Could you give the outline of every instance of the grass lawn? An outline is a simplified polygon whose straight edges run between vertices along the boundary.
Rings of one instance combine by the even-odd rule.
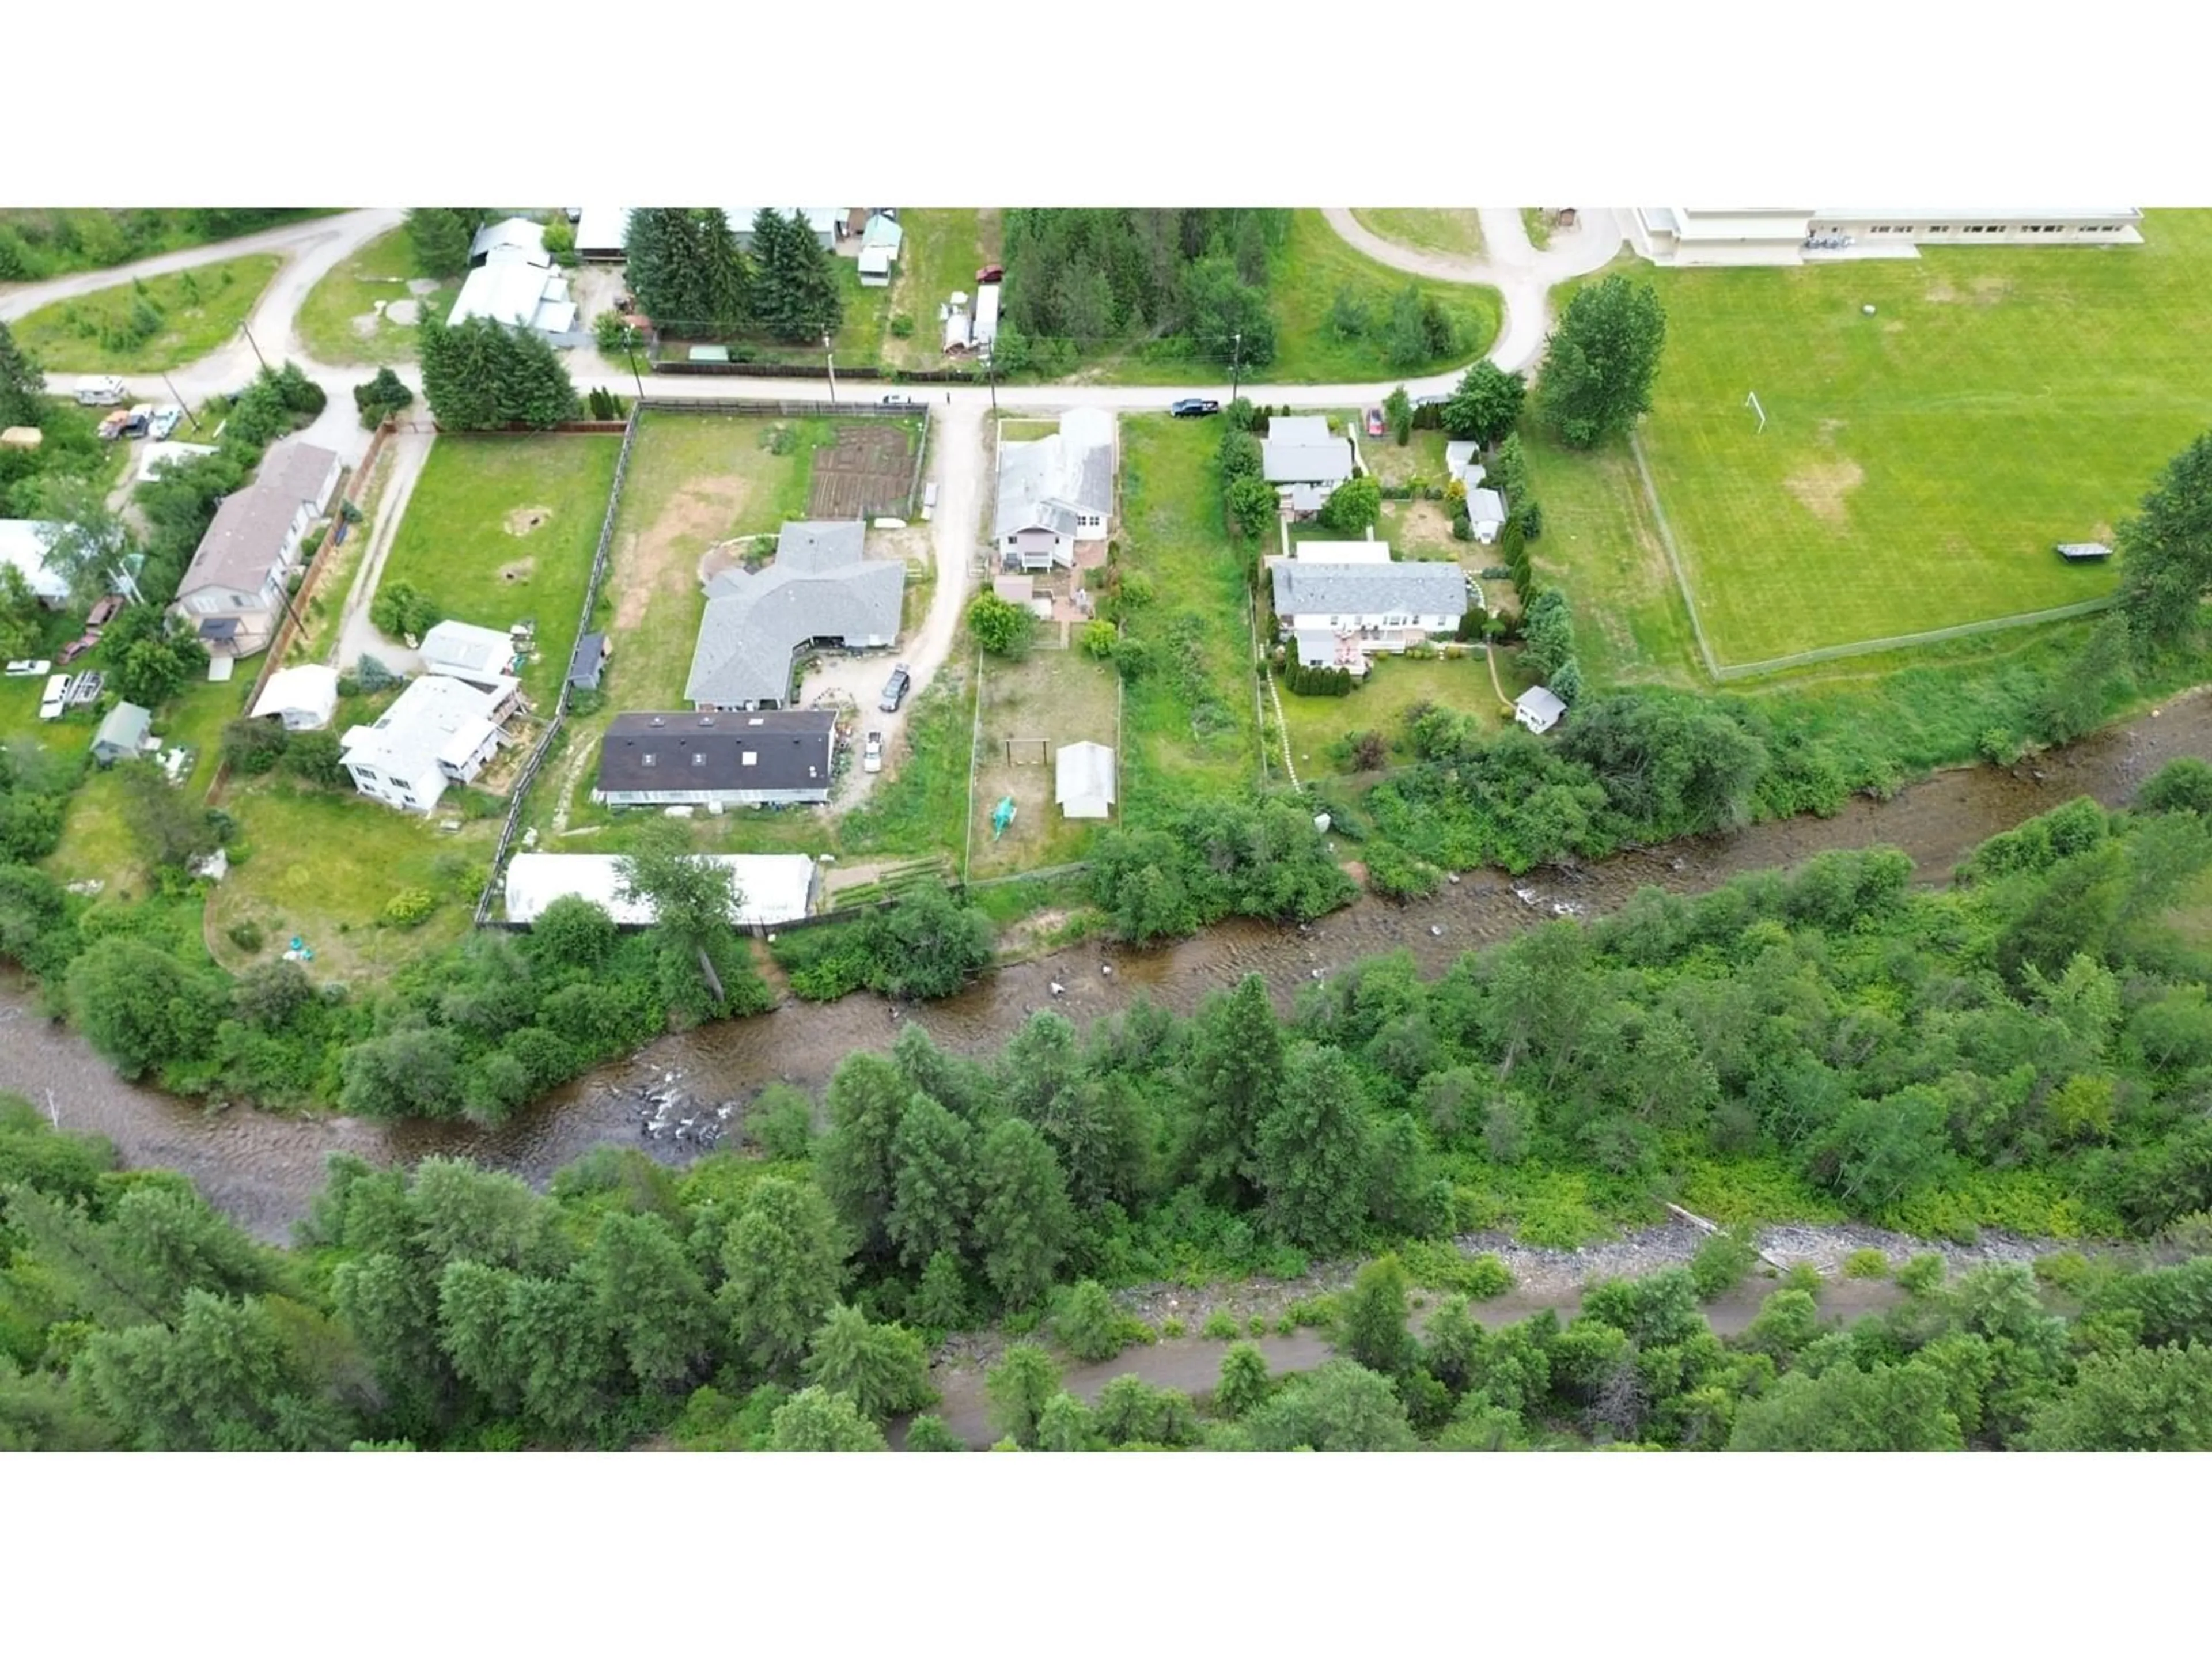
[[[381,576],[382,583],[405,581],[435,599],[448,617],[496,629],[528,617],[538,622],[537,655],[522,673],[524,689],[542,708],[550,708],[569,664],[592,561],[604,519],[620,441],[614,435],[447,436],[438,438],[415,489]],[[545,517],[526,531],[525,514]]]
[[[1403,448],[1388,435],[1379,439],[1360,438],[1360,455],[1377,480],[1389,485],[1418,482],[1440,485],[1447,482],[1444,457],[1448,434],[1440,429],[1414,429]]]
[[[1408,379],[1465,365],[1486,353],[1497,337],[1502,315],[1498,295],[1488,287],[1413,276],[1370,259],[1339,237],[1319,210],[1295,210],[1285,244],[1273,256],[1268,296],[1278,337],[1275,359],[1267,365],[1244,364],[1243,380],[1265,384],[1371,382],[1395,374]],[[1408,286],[1437,298],[1460,326],[1461,345],[1439,358],[1392,368],[1384,361],[1382,341],[1393,298]],[[1126,349],[1112,358],[1084,367],[1078,379],[1121,384],[1177,386],[1213,381],[1227,387],[1231,365],[1166,349],[1179,341]],[[1370,319],[1369,333],[1346,340],[1335,336],[1329,316],[1339,289],[1348,289]]]
[[[67,802],[62,843],[44,863],[58,880],[104,879],[111,889],[142,893],[149,877],[124,814],[124,765],[93,769]],[[180,786],[196,800],[204,797],[217,768],[222,726],[242,712],[258,660],[242,664],[232,681],[216,684],[198,677],[178,696],[156,711],[152,730],[166,746],[196,750],[192,769]],[[91,709],[76,711],[56,722],[37,722],[33,708],[32,736],[58,753],[76,753],[88,749],[100,717]],[[43,678],[1,684],[43,687]],[[16,707],[11,695],[0,702],[10,716]],[[16,735],[13,719],[0,723],[6,735]]]
[[[888,295],[887,315],[904,315],[913,320],[913,333],[905,340],[885,335],[883,355],[886,365],[911,368],[937,368],[945,365],[937,309],[953,291],[975,293],[975,273],[995,256],[995,235],[988,253],[984,242],[985,221],[997,218],[974,209],[918,209],[902,210],[900,220],[903,234],[900,260]]]
[[[1520,212],[1524,231],[1532,246],[1540,251],[1547,247],[1551,233],[1551,223],[1545,210],[1538,208],[1522,208]]]
[[[1479,215],[1474,209],[1351,209],[1354,220],[1374,234],[1417,250],[1469,258],[1480,258],[1485,249]]]
[[[617,816],[589,805],[599,738],[617,712],[679,709],[706,597],[697,572],[708,547],[738,535],[774,534],[785,519],[804,517],[815,447],[836,441],[830,421],[775,422],[757,417],[653,410],[643,416],[619,507],[607,578],[602,586],[593,624],[611,632],[613,653],[602,683],[606,705],[595,714],[571,718],[562,748],[533,787],[524,819],[545,836],[574,823],[611,823]],[[787,453],[776,454],[766,441],[773,429],[788,425],[799,440]],[[779,823],[799,815],[767,815]],[[559,811],[566,795],[569,816]]]
[[[1406,742],[1406,712],[1419,703],[1430,702],[1475,714],[1494,730],[1508,717],[1501,712],[1480,653],[1459,658],[1421,660],[1388,656],[1376,658],[1366,682],[1344,698],[1298,696],[1279,685],[1284,719],[1297,772],[1302,780],[1352,771],[1351,765],[1328,752],[1335,743],[1353,733],[1377,730],[1390,742],[1395,764],[1414,758]],[[1498,674],[1509,696],[1525,688],[1526,678],[1516,677],[1511,653],[1501,653]]]
[[[1126,815],[1170,809],[1202,793],[1242,793],[1260,781],[1255,675],[1245,571],[1252,556],[1232,546],[1225,529],[1214,459],[1219,424],[1147,416],[1123,417],[1120,556],[1123,570],[1143,573],[1153,583],[1155,599],[1127,619],[1126,632],[1148,647],[1153,659],[1147,672],[1126,693],[1121,805]]]
[[[832,256],[830,259],[843,304],[842,321],[831,341],[836,366],[851,369],[883,364],[892,288],[866,288],[860,283],[856,258]],[[745,350],[742,361],[823,366],[825,356],[818,340],[796,345],[757,335],[730,336],[724,343]],[[664,360],[684,361],[694,342],[672,341],[659,349]]]
[[[247,855],[210,895],[208,935],[217,959],[234,969],[276,957],[295,934],[314,951],[316,974],[353,978],[375,975],[448,944],[466,931],[499,826],[496,819],[472,820],[457,832],[441,831],[428,817],[395,810],[354,793],[306,788],[282,778],[264,778],[239,787],[225,800]],[[428,921],[410,930],[380,927],[384,907],[399,890],[426,888],[441,900]],[[260,952],[250,957],[228,938],[228,928],[247,920],[260,927],[266,940]]]
[[[1297,210],[1285,246],[1276,258],[1269,291],[1278,325],[1277,361],[1250,376],[1273,382],[1334,382],[1372,380],[1394,373],[1413,377],[1464,364],[1484,354],[1496,339],[1502,314],[1497,291],[1485,287],[1415,277],[1368,259],[1336,234],[1318,209]],[[1329,325],[1330,310],[1339,289],[1347,289],[1366,307],[1376,337],[1383,331],[1393,297],[1409,285],[1439,300],[1461,328],[1460,349],[1436,360],[1391,368],[1384,364],[1379,338],[1338,339]]]
[[[282,264],[279,256],[264,253],[101,289],[79,298],[55,302],[34,311],[12,326],[17,343],[55,373],[148,373],[170,369],[204,356],[236,333]],[[158,329],[146,338],[111,345],[101,343],[100,331],[126,324],[143,299],[161,313]]]
[[[277,210],[267,222],[247,230],[210,232],[196,209],[0,209],[0,229],[12,230],[26,238],[35,280],[135,262],[178,250],[264,232],[306,219],[327,216],[343,210],[325,208]],[[67,247],[57,246],[56,234],[66,235]]]
[[[2212,247],[2212,211],[2151,213],[2142,247],[1928,248],[1921,258],[1816,267],[1651,271],[1668,313],[1668,345],[1643,441],[1716,653],[1727,665],[2068,605],[2110,592],[2116,570],[2062,562],[2053,543],[2104,538],[2136,506],[2164,461],[2203,428],[2212,408],[2212,319],[2202,300]],[[1744,398],[1755,390],[1768,417],[1763,434]]]
[[[1569,451],[1532,428],[1522,434],[1532,491],[1543,507],[1544,534],[1529,546],[1534,566],[1567,593],[1573,606],[1579,658],[1587,679],[1596,684],[1654,682],[1703,686],[1711,683],[1698,654],[1682,594],[1668,565],[1630,452],[1625,443],[1588,453]]]
[[[1068,820],[1054,804],[1054,754],[1063,744],[1086,740],[1116,746],[1116,676],[1111,665],[1091,659],[1078,647],[1035,650],[1021,663],[988,659],[984,665],[970,876],[978,878],[1074,861],[1085,856],[1095,833],[1111,820]],[[1042,762],[1009,763],[1006,739],[1040,737],[1048,741]],[[1018,804],[1017,817],[1000,841],[991,839],[991,816],[999,800],[1011,793]]]
[[[308,294],[297,316],[299,335],[318,361],[332,363],[389,364],[412,362],[416,355],[417,328],[388,321],[374,315],[376,301],[413,299],[406,284],[421,275],[408,232],[403,225],[373,240],[325,276]],[[434,293],[418,298],[426,313],[434,310],[442,320],[459,289],[458,279],[442,282]]]
[[[957,661],[948,664],[912,710],[904,729],[904,750],[890,757],[896,770],[883,776],[865,803],[843,813],[821,808],[732,809],[718,817],[702,813],[685,822],[696,850],[729,853],[833,853],[845,860],[881,855],[942,858],[957,872],[963,844],[974,703],[973,675]],[[632,847],[641,825],[661,820],[658,812],[632,809],[618,811],[590,801],[596,769],[596,738],[604,720],[582,727],[572,723],[533,794],[524,820],[540,830],[540,850],[618,854]],[[568,793],[564,830],[554,830],[560,789]],[[844,763],[858,765],[857,750]]]

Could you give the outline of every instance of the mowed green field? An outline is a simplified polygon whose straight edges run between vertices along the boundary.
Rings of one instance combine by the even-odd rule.
[[[524,689],[543,708],[550,708],[569,665],[592,559],[609,499],[621,439],[614,435],[446,436],[438,437],[415,488],[381,575],[380,585],[405,581],[436,599],[449,617],[500,630],[525,617],[537,622],[537,658],[523,672]]]
[[[2069,566],[2053,553],[2056,542],[2104,539],[2134,508],[2166,460],[2212,422],[2212,211],[2152,213],[2142,247],[1927,249],[1920,259],[1773,270],[1648,271],[1667,307],[1669,339],[1643,444],[1714,651],[1725,666],[2065,605],[2109,593],[2117,576],[2111,566]],[[1762,434],[1745,398],[1754,390],[1769,419]]]

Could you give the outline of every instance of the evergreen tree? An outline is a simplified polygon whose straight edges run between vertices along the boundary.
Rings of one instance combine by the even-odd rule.
[[[427,314],[418,333],[425,400],[441,428],[455,430],[498,430],[518,425],[546,430],[574,416],[580,404],[566,368],[551,343],[532,328],[509,327],[482,316],[450,327]]]
[[[842,321],[842,302],[829,255],[820,246],[800,210],[795,209],[787,217],[765,207],[757,214],[753,228],[753,313],[757,325],[775,339],[790,343],[811,343],[836,332]]]
[[[834,1307],[813,1338],[812,1349],[803,1370],[809,1382],[849,1398],[864,1415],[879,1420],[894,1414],[915,1411],[934,1401],[937,1395],[927,1380],[928,1360],[919,1336],[900,1325],[872,1323],[860,1310],[840,1304]]]
[[[658,1217],[617,1212],[604,1219],[581,1267],[601,1319],[616,1337],[633,1378],[642,1388],[670,1387],[689,1377],[711,1348],[712,1310],[708,1291],[676,1237]]]
[[[975,1134],[971,1127],[927,1096],[914,1097],[902,1115],[892,1141],[893,1202],[885,1219],[885,1231],[905,1266],[918,1270],[939,1251],[959,1255],[963,1249],[973,1211],[975,1179]]]
[[[1189,1099],[1196,1104],[1189,1158],[1195,1177],[1207,1188],[1241,1208],[1257,1194],[1254,1168],[1259,1126],[1273,1110],[1285,1078],[1282,1036],[1262,977],[1249,974],[1232,994],[1209,998],[1194,1019],[1187,1070]]]
[[[698,264],[697,292],[698,316],[719,335],[734,335],[747,328],[750,319],[750,271],[734,232],[721,209],[707,209],[700,216],[694,240]]]
[[[1047,1452],[1084,1452],[1099,1449],[1103,1442],[1091,1408],[1064,1389],[1051,1397],[1038,1417],[1035,1436],[1036,1449]]]
[[[838,1294],[845,1276],[842,1244],[830,1206],[812,1185],[768,1176],[755,1184],[722,1249],[725,1282],[719,1298],[731,1322],[733,1340],[750,1363],[766,1371],[787,1373],[795,1369]]]
[[[1370,1370],[1394,1377],[1410,1366],[1416,1349],[1410,1330],[1410,1279],[1395,1255],[1388,1255],[1363,1267],[1342,1301],[1336,1326],[1337,1346]]]
[[[881,1451],[888,1449],[881,1431],[848,1396],[817,1386],[803,1389],[778,1407],[773,1415],[766,1449],[772,1451],[843,1452]]]
[[[1049,1288],[1075,1231],[1075,1218],[1059,1164],[1043,1135],[1033,1125],[1017,1117],[997,1123],[984,1137],[977,1160],[975,1241],[983,1273],[1007,1306],[1017,1310],[1031,1305]]]
[[[471,242],[476,231],[475,213],[450,208],[433,207],[408,210],[406,226],[418,270],[426,276],[445,279],[460,276],[468,269]]]
[[[907,1316],[925,1328],[943,1330],[965,1329],[970,1316],[967,1286],[957,1255],[943,1250],[930,1259],[907,1306]]]
[[[6,323],[0,320],[0,427],[40,427],[46,412],[42,366],[21,348]]]
[[[1371,1152],[1364,1087],[1346,1055],[1334,1047],[1302,1042],[1285,1058],[1279,1100],[1257,1130],[1255,1169],[1269,1228],[1279,1238],[1318,1254],[1339,1254],[1355,1243],[1364,1220]]]
[[[1268,1364],[1262,1351],[1252,1341],[1237,1341],[1224,1352],[1214,1394],[1214,1407],[1220,1413],[1233,1419],[1241,1418],[1268,1396],[1272,1385]]]
[[[1007,1346],[1001,1358],[986,1374],[986,1390],[993,1423],[1001,1432],[1025,1448],[1035,1446],[1041,1417],[1053,1396],[1060,1391],[1060,1371],[1045,1350],[1032,1341],[1019,1341]]]
[[[894,1197],[893,1143],[903,1115],[915,1095],[890,1059],[878,1054],[853,1053],[840,1061],[827,1092],[826,1104],[830,1127],[815,1152],[815,1177],[863,1257],[886,1258],[893,1252],[886,1224]]]

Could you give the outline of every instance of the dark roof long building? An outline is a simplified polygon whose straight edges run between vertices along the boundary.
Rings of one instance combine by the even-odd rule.
[[[829,709],[757,712],[625,714],[615,717],[603,739],[595,796],[610,800],[650,798],[656,800],[826,799],[831,779],[836,717]]]

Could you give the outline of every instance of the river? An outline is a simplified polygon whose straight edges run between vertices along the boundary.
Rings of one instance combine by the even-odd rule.
[[[1304,930],[1238,921],[1149,952],[1086,944],[1003,968],[960,995],[912,1013],[947,1048],[970,1053],[996,1048],[1037,1007],[1055,1006],[1079,1024],[1127,1006],[1140,994],[1186,1013],[1207,993],[1260,972],[1285,1005],[1298,986],[1363,956],[1408,948],[1426,974],[1441,973],[1461,951],[1507,938],[1550,916],[1554,902],[1574,902],[1592,916],[1616,909],[1644,884],[1693,894],[1756,868],[1791,866],[1824,850],[1893,844],[1911,855],[1922,880],[1938,883],[1979,842],[2082,793],[2119,806],[2158,766],[2182,754],[2212,759],[2212,696],[2193,694],[2010,771],[1984,766],[1937,774],[1885,802],[1856,799],[1832,819],[1802,817],[1626,854],[1573,872],[1538,872],[1516,882],[1494,872],[1469,872],[1432,899],[1401,906],[1366,897]],[[660,1039],[631,1059],[603,1066],[521,1111],[500,1128],[283,1115],[237,1108],[217,1111],[119,1080],[75,1033],[43,1018],[24,980],[0,978],[0,1085],[51,1107],[62,1127],[106,1135],[129,1165],[170,1167],[189,1175],[212,1201],[261,1238],[283,1240],[321,1182],[326,1154],[343,1149],[380,1164],[461,1153],[541,1184],[557,1169],[602,1143],[639,1146],[679,1163],[684,1152],[641,1137],[634,1103],[639,1088],[673,1073],[687,1097],[708,1103],[744,1100],[779,1079],[818,1091],[845,1053],[889,1047],[908,1014],[869,994],[829,1005],[788,1004],[770,1013]]]

